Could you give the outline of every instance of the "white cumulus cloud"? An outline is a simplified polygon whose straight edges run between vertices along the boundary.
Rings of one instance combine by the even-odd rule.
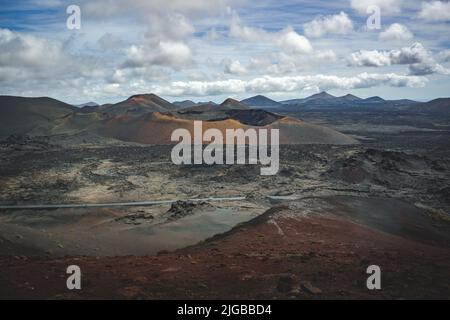
[[[230,36],[236,38],[249,42],[274,44],[280,47],[284,51],[288,53],[303,54],[309,54],[313,52],[313,48],[309,40],[305,37],[297,33],[293,28],[289,27],[286,28],[277,32],[269,32],[261,28],[245,26],[241,22],[238,16],[234,15],[231,22],[230,29]]]
[[[331,15],[317,18],[308,23],[304,24],[304,29],[306,37],[314,38],[318,38],[324,35],[329,34],[346,34],[353,30],[353,23],[345,12],[341,12],[336,15]]]
[[[309,40],[305,36],[300,35],[291,28],[287,28],[280,33],[279,37],[277,37],[281,48],[290,53],[299,54],[305,53],[308,54],[313,52],[313,48]]]
[[[63,42],[44,38],[0,28],[0,82],[5,82],[12,83],[16,81],[32,79],[39,79],[42,81],[57,78],[101,77],[105,75],[105,69],[95,63],[95,59],[87,55],[74,55],[67,51]]]
[[[351,54],[348,60],[349,66],[366,67],[380,67],[394,65],[409,65],[409,71],[411,75],[426,75],[436,73],[446,75],[450,74],[450,70],[437,63],[428,50],[420,43],[415,43],[411,46],[402,48],[398,50],[385,51],[371,50],[373,51],[361,50]]]
[[[63,63],[68,58],[64,52],[62,43],[41,38],[30,35],[14,32],[7,29],[0,29],[0,67],[12,67],[36,69],[44,69]]]
[[[169,67],[175,69],[179,69],[191,63],[192,55],[191,49],[185,44],[181,42],[167,41],[162,41],[157,44],[155,49],[152,45],[133,45],[127,49],[127,59],[123,66],[132,68],[141,67],[160,66]]]
[[[450,62],[450,49],[448,49],[443,51],[438,54],[438,60],[441,62]]]
[[[385,31],[381,32],[379,36],[380,40],[389,41],[396,41],[409,40],[413,38],[414,36],[410,30],[405,26],[401,24],[397,23],[394,23],[389,26]]]
[[[438,1],[433,1],[429,2],[423,2],[421,11],[419,13],[418,17],[425,20],[434,21],[450,21],[450,2]]]
[[[247,69],[237,60],[224,59],[223,63],[225,68],[225,73],[236,75],[242,75],[247,73]]]

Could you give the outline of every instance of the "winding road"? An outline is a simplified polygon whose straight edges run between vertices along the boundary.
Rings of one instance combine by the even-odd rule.
[[[28,209],[32,210],[47,209],[70,208],[85,208],[108,207],[116,207],[139,206],[147,206],[165,204],[169,204],[178,201],[185,201],[198,202],[207,201],[211,202],[224,201],[241,201],[246,200],[246,197],[209,197],[207,198],[181,199],[173,200],[152,200],[146,201],[124,202],[100,203],[74,204],[46,204],[24,205],[0,205],[0,210],[24,210]]]

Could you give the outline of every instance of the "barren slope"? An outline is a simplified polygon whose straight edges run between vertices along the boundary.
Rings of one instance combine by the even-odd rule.
[[[449,297],[450,256],[448,247],[433,247],[403,233],[395,234],[348,220],[346,216],[333,216],[333,208],[326,199],[322,207],[316,203],[300,208],[277,207],[223,235],[217,236],[201,244],[174,252],[152,257],[66,258],[51,260],[15,259],[1,259],[0,298],[70,298],[183,299],[325,299],[356,298],[373,299],[436,298],[445,299]],[[71,293],[65,289],[65,268],[71,264],[79,265],[83,272],[83,290]],[[367,267],[374,264],[380,266],[382,273],[382,290],[371,291],[366,288]],[[366,209],[371,210],[371,204],[366,202]],[[418,235],[426,236],[427,230]],[[415,223],[412,219],[403,223]]]
[[[77,108],[57,100],[45,97],[35,98],[28,98],[9,96],[0,96],[0,137],[3,137],[15,134],[36,134],[45,133],[48,127],[50,122],[71,113],[77,109]]]
[[[109,120],[105,123],[104,127],[100,129],[100,133],[105,136],[126,141],[130,141],[148,144],[171,144],[171,134],[175,129],[184,128],[190,131],[193,137],[193,128],[194,120],[187,119],[183,119],[170,115],[158,113],[151,113],[137,118],[126,116],[117,117]],[[256,128],[269,129],[274,128],[280,130],[280,144],[352,144],[357,142],[354,139],[331,129],[306,123],[300,120],[289,118],[282,118],[266,125],[258,126],[253,126],[242,123],[247,121],[241,117],[236,116],[236,120],[229,116],[227,119],[215,121],[203,121],[203,128],[204,131],[210,128],[215,128],[220,130],[225,137],[225,129],[241,129]]]

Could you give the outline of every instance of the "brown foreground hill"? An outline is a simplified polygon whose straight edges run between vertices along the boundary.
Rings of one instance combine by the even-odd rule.
[[[290,299],[401,299],[435,298],[446,299],[450,296],[450,256],[448,236],[439,235],[439,231],[448,231],[450,226],[447,222],[425,217],[409,204],[389,199],[367,199],[339,197],[312,199],[304,206],[298,208],[286,206],[275,207],[254,219],[197,245],[169,253],[162,253],[156,256],[102,257],[81,257],[42,259],[20,257],[0,259],[1,272],[0,277],[0,298],[79,299]],[[67,266],[73,264],[80,266],[82,273],[82,291],[68,291],[65,283]],[[369,290],[366,285],[368,275],[366,271],[371,264],[381,267],[381,290]],[[389,229],[390,223],[378,224],[379,219],[395,220],[395,229]],[[422,229],[417,223],[425,219],[433,229]]]

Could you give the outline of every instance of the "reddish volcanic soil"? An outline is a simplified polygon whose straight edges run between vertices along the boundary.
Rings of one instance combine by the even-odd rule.
[[[299,211],[277,206],[248,223],[198,245],[175,252],[152,257],[116,257],[104,258],[86,257],[49,260],[33,260],[19,257],[0,260],[0,298],[89,299],[107,298],[130,299],[303,299],[343,299],[347,298],[368,299],[441,298],[447,300],[450,296],[450,252],[447,247],[433,247],[401,236],[388,234],[353,223],[333,215],[323,215],[315,214],[304,216]],[[66,290],[66,267],[71,264],[80,265],[82,272],[82,291],[73,292]],[[371,291],[366,288],[366,268],[373,264],[380,266],[382,273],[381,281],[382,290]]]

